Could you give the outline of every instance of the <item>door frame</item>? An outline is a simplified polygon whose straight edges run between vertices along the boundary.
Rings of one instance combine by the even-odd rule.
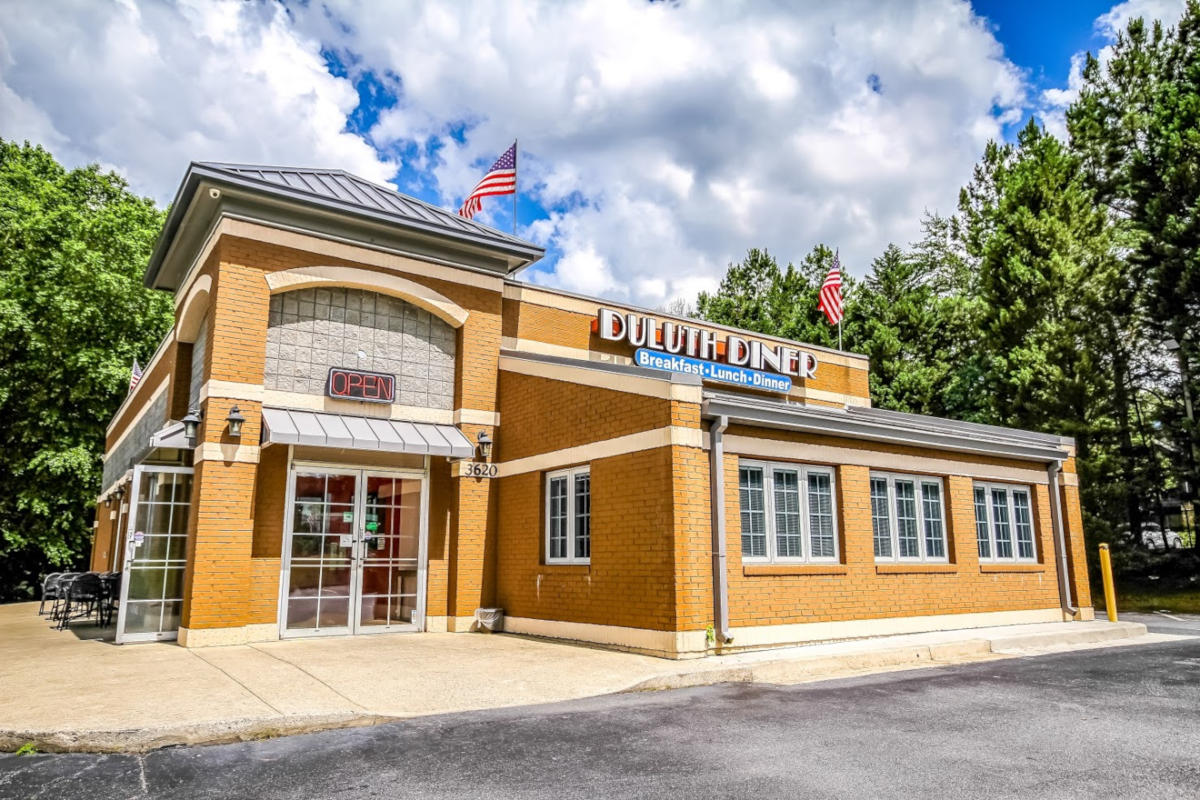
[[[127,634],[123,632],[126,617],[133,556],[136,551],[132,541],[132,535],[137,531],[138,502],[141,478],[148,472],[172,473],[194,475],[194,467],[149,465],[141,464],[134,466],[129,495],[129,509],[126,516],[126,529],[124,539],[124,554],[122,558],[122,579],[114,641],[118,644],[151,641],[169,641],[178,639],[178,627],[171,631],[164,631]],[[192,497],[188,498],[188,528],[192,529]],[[185,549],[184,580],[181,585],[186,585],[186,551]],[[182,625],[182,612],[179,624]]]
[[[323,636],[367,635],[423,631],[425,627],[428,564],[429,456],[425,456],[422,468],[381,468],[335,462],[289,459],[286,479],[285,508],[281,541],[281,557],[278,586],[277,623],[280,638],[309,638]],[[323,474],[354,475],[356,479],[353,505],[355,524],[352,533],[354,540],[351,550],[350,598],[347,625],[317,630],[301,629],[290,631],[287,627],[288,586],[291,566],[291,543],[294,525],[295,493],[295,477],[297,472],[315,472]],[[363,539],[366,499],[366,480],[368,476],[400,478],[419,481],[419,528],[416,605],[413,622],[387,626],[362,626],[358,623],[361,612],[361,580]]]

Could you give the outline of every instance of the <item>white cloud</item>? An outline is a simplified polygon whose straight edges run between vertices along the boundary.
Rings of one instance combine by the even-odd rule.
[[[361,138],[345,131],[347,117],[359,102],[351,83],[328,73],[317,41],[296,31],[284,8],[226,1],[185,0],[176,4],[55,2],[52,9],[39,0],[7,2],[0,18],[0,136],[41,142],[71,165],[95,161],[118,168],[135,189],[169,201],[189,160],[209,160],[341,167],[379,182],[390,179],[396,171]]]
[[[926,209],[950,211],[983,146],[1025,105],[1025,82],[982,21],[960,0],[786,4],[735,2],[644,3],[640,0],[582,0],[574,2],[380,4],[363,0],[315,0],[289,7],[235,3],[60,4],[51,12],[30,0],[0,16],[0,134],[44,141],[66,160],[112,163],[159,200],[170,196],[187,160],[213,159],[338,166],[378,181],[392,176],[395,165],[344,126],[357,100],[350,83],[328,74],[319,48],[334,47],[396,91],[400,103],[381,115],[369,138],[384,154],[440,144],[437,158],[412,162],[427,173],[448,208],[479,178],[479,163],[495,158],[515,137],[521,140],[522,187],[551,211],[522,232],[562,255],[552,269],[531,272],[531,279],[654,305],[716,285],[726,265],[752,247],[767,247],[783,260],[799,260],[818,241],[839,247],[849,270],[861,275],[888,242],[910,242]],[[448,136],[466,124],[464,141]]]
[[[1095,20],[1094,31],[1109,42],[1093,54],[1101,64],[1106,64],[1111,58],[1113,51],[1112,44],[1133,19],[1141,18],[1149,22],[1159,20],[1166,26],[1174,25],[1181,18],[1185,5],[1185,0],[1128,0],[1114,6]],[[1041,108],[1039,113],[1047,130],[1054,135],[1065,140],[1068,136],[1065,115],[1067,109],[1078,97],[1082,84],[1082,71],[1086,63],[1086,52],[1076,52],[1071,59],[1067,88],[1048,88],[1041,93]]]
[[[716,285],[726,265],[752,247],[768,247],[783,260],[798,260],[819,240],[839,247],[851,271],[861,274],[889,241],[911,241],[925,209],[950,211],[987,139],[1001,136],[1001,114],[1018,114],[1025,100],[1023,79],[982,21],[958,0],[914,0],[902,3],[847,2],[797,7],[751,3],[646,4],[637,0],[511,4],[473,3],[387,6],[346,0],[294,10],[301,29],[360,57],[360,68],[400,75],[398,107],[383,114],[372,135],[378,142],[443,141],[440,162],[432,166],[444,204],[451,207],[478,177],[478,165],[521,137],[524,186],[555,212],[525,232],[563,254],[552,274],[536,278],[579,290],[586,286],[651,305]],[[464,143],[445,138],[452,123],[470,121]],[[868,84],[877,75],[879,93]]]

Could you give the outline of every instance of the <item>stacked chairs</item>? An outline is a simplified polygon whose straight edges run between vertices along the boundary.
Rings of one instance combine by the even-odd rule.
[[[58,608],[59,613],[57,617],[59,630],[66,629],[71,620],[83,618],[101,613],[104,592],[99,572],[88,572],[76,575],[67,585],[63,593],[65,596],[63,604]]]
[[[66,629],[71,621],[95,616],[98,626],[105,627],[111,626],[120,601],[123,572],[86,572],[82,573],[51,573],[46,576],[42,584],[42,600],[37,614],[42,615],[46,613],[46,603],[50,601],[49,617],[58,630]]]

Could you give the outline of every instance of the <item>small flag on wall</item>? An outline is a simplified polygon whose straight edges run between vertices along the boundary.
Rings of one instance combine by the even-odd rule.
[[[143,375],[143,371],[135,358],[132,366],[130,378],[129,389],[130,394],[134,390],[140,381]]]
[[[515,143],[496,161],[463,202],[457,213],[470,219],[481,210],[481,202],[483,197],[516,194],[517,143]]]
[[[823,311],[831,325],[839,324],[843,317],[843,307],[841,291],[842,283],[839,256],[835,253],[834,262],[821,287],[819,294],[819,309]]]

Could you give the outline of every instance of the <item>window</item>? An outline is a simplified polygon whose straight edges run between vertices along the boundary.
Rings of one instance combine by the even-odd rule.
[[[1031,501],[1029,490],[1023,487],[976,483],[973,490],[978,552],[981,561],[1036,561]]]
[[[875,556],[877,561],[906,561],[947,562],[947,553],[941,479],[904,475],[872,474],[870,480],[870,503]]]
[[[546,563],[568,563],[590,564],[590,470],[587,466],[546,474]]]
[[[741,516],[742,555],[744,561],[831,562],[838,558],[836,536],[833,472],[830,468],[795,465],[743,462],[739,468],[739,500]]]

